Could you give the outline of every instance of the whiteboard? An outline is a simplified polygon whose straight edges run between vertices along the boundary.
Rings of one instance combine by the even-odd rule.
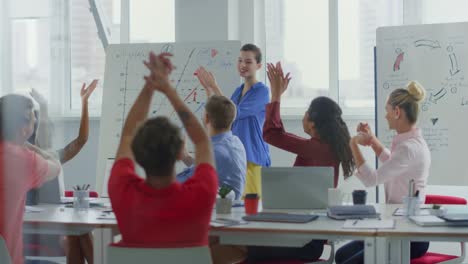
[[[385,118],[385,103],[390,92],[396,88],[403,88],[411,80],[418,80],[426,90],[426,98],[423,102],[418,124],[421,129],[430,149],[432,162],[428,183],[434,185],[468,185],[468,159],[465,154],[468,147],[468,83],[466,79],[468,67],[468,23],[452,23],[448,24],[437,24],[389,27],[385,27],[377,29],[377,45],[376,52],[377,68],[376,91],[376,119],[377,135],[388,148],[395,133],[388,130],[388,126]]]
[[[120,135],[128,112],[142,88],[144,84],[143,76],[149,74],[149,70],[143,65],[143,60],[148,60],[149,51],[157,53],[166,52],[173,53],[172,61],[176,68],[169,78],[181,97],[196,116],[202,118],[206,96],[205,91],[194,74],[197,67],[203,66],[215,74],[218,84],[225,94],[229,97],[240,84],[240,78],[236,68],[236,63],[240,48],[240,41],[220,41],[218,42],[178,43],[130,44],[123,44],[109,45],[106,51],[106,58],[103,96],[97,168],[97,190],[102,190],[102,196],[107,196],[107,184],[109,173],[120,139]],[[181,127],[182,125],[169,102],[163,94],[155,91],[148,117],[166,116]],[[187,142],[189,151],[193,148],[191,142]]]

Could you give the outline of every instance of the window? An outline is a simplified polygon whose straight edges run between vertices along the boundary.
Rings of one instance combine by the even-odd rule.
[[[9,3],[4,26],[10,34],[6,38],[7,43],[4,47],[4,52],[6,60],[5,67],[5,72],[10,75],[5,79],[10,81],[5,84],[5,93],[16,92],[27,94],[33,88],[40,92],[48,99],[50,95],[51,61],[51,47],[52,38],[51,25],[53,22],[51,15],[51,1],[42,0],[30,3],[26,3],[27,1],[22,0],[20,1],[10,1]],[[25,4],[29,4],[29,8],[24,8]]]
[[[468,10],[468,1],[464,0],[426,0],[421,2],[421,21],[423,24],[434,23],[468,22],[468,13],[465,11]]]
[[[359,114],[372,115],[374,112],[374,48],[376,44],[376,28],[384,26],[400,25],[403,24],[403,14],[402,1],[370,0],[347,0],[345,1],[338,1],[338,31],[339,45],[338,49],[339,67],[339,102],[344,111],[349,114]]]
[[[270,62],[281,61],[286,72],[291,72],[292,76],[291,82],[282,102],[282,107],[286,108],[303,107],[307,107],[311,99],[320,95],[328,95],[329,77],[329,47],[328,38],[329,34],[328,21],[328,0],[271,0],[265,2],[266,36],[266,42],[265,61]]]
[[[130,8],[130,42],[135,43],[175,42],[175,0],[164,0],[160,1],[150,0],[132,0]]]
[[[94,115],[99,114],[101,110],[102,94],[104,78],[105,62],[105,52],[101,41],[99,38],[96,24],[90,9],[89,0],[69,0],[70,8],[70,21],[71,76],[69,93],[65,93],[64,96],[66,98],[64,107],[65,113],[69,110],[71,114],[78,114],[81,108],[81,103],[80,90],[84,81],[88,84],[94,79],[100,79],[98,87],[90,98],[89,101],[90,112]],[[120,23],[120,0],[97,0],[96,4],[102,8],[103,13],[101,17],[111,30],[111,38],[108,43],[119,43]]]

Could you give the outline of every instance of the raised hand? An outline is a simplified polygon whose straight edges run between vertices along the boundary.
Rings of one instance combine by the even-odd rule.
[[[144,61],[144,63],[151,72],[149,76],[144,77],[148,85],[149,85],[156,90],[166,94],[171,88],[172,90],[169,79],[169,76],[174,68],[173,63],[169,60],[172,54],[168,53],[163,53],[156,55],[152,52],[150,52],[149,61]]]
[[[372,140],[372,135],[367,133],[361,132],[360,132],[355,136],[354,136],[356,143],[363,146],[368,146]]]
[[[83,84],[81,88],[80,95],[83,103],[88,101],[88,100],[90,96],[96,88],[98,83],[98,80],[96,79],[94,79],[89,86],[86,87],[86,83],[83,83]]]
[[[212,96],[210,95],[216,94],[221,95],[220,90],[216,80],[213,74],[212,73],[207,71],[204,67],[200,66],[195,72],[198,79],[200,83],[204,88],[207,94],[207,97]]]
[[[291,81],[290,73],[287,73],[285,77],[280,62],[276,62],[276,66],[271,63],[267,63],[267,75],[270,82],[271,88],[271,94],[272,96],[271,101],[280,101],[281,95],[286,91],[289,84],[290,79]]]
[[[374,135],[370,127],[367,123],[360,122],[357,128],[357,132],[360,134],[365,134],[366,136],[367,142],[361,142],[364,143],[360,145],[368,146],[371,145],[373,140],[374,140]]]
[[[43,95],[39,93],[36,89],[32,88],[30,94],[34,100],[38,103],[41,108],[43,107],[41,106],[47,106],[47,101],[43,96]]]

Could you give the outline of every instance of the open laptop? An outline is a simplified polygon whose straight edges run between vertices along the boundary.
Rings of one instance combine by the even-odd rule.
[[[326,209],[328,204],[328,189],[334,187],[334,167],[291,167],[285,168],[271,167],[269,168],[262,168],[262,201],[263,209]]]

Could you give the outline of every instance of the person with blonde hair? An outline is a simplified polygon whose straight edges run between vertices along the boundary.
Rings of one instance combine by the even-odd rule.
[[[397,134],[393,139],[390,151],[373,134],[368,124],[360,123],[357,129],[358,134],[351,139],[350,146],[358,169],[356,175],[367,188],[384,183],[386,199],[386,203],[394,204],[403,202],[403,197],[409,194],[409,181],[414,179],[415,185],[414,191],[418,193],[422,202],[425,197],[425,190],[431,162],[430,152],[426,142],[423,137],[421,131],[416,125],[420,109],[420,105],[426,95],[423,87],[415,81],[411,81],[406,88],[402,88],[392,91],[387,100],[385,117],[391,130],[395,130]],[[364,263],[364,246],[362,241],[353,241],[342,247],[336,252],[335,261],[339,264]],[[371,146],[381,163],[378,169],[373,169],[363,156],[359,146]],[[417,258],[425,254],[429,246],[429,242],[411,242],[411,258]]]

